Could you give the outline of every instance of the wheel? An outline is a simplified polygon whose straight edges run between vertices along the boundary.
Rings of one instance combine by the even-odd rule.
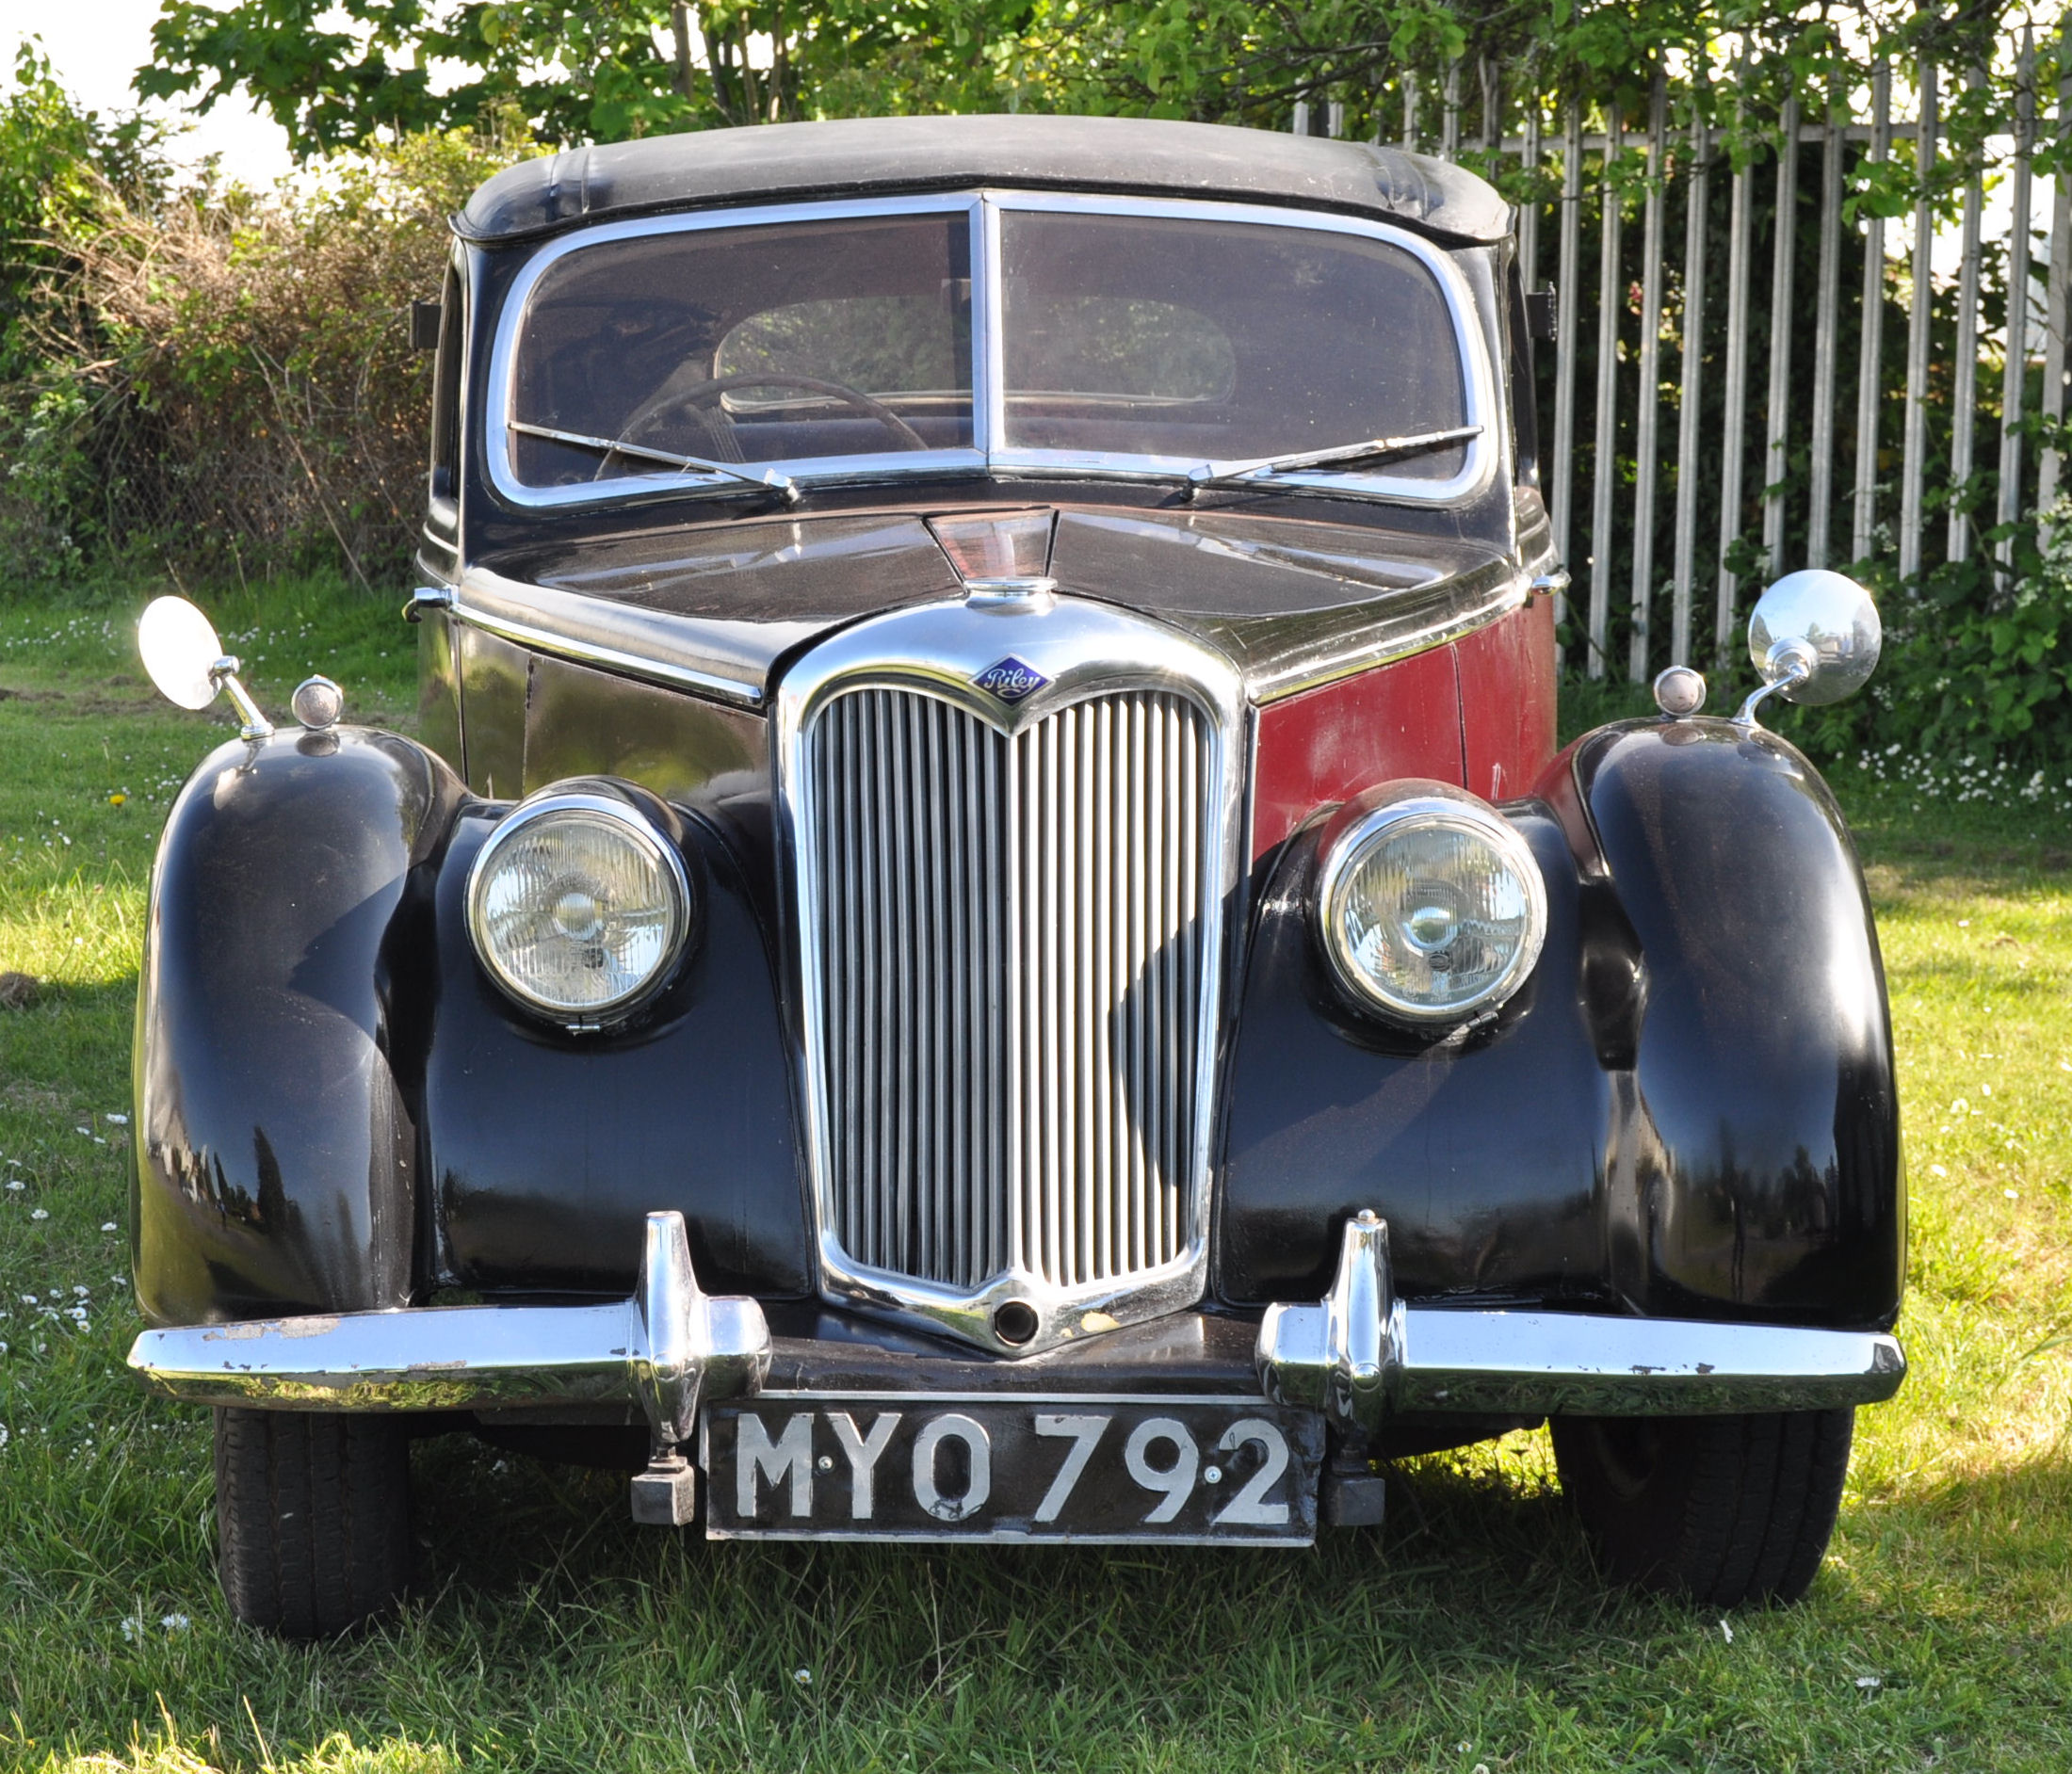
[[[299,1640],[332,1637],[390,1606],[406,1584],[410,1554],[408,1441],[397,1424],[382,1417],[220,1409],[215,1412],[215,1463],[219,1578],[233,1615],[240,1621]]]
[[[1852,1441],[1853,1410],[1680,1418],[1554,1418],[1551,1427],[1560,1477],[1607,1572],[1621,1582],[1685,1594],[1695,1602],[1730,1607],[1748,1603],[1791,1603],[1804,1594],[1817,1572],[1834,1527]]]

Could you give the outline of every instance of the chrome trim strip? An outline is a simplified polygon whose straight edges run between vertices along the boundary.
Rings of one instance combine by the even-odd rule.
[[[1546,1312],[1406,1307],[1393,1297],[1384,1222],[1365,1211],[1346,1225],[1334,1285],[1321,1304],[1273,1304],[1263,1317],[1255,1351],[1262,1388],[1274,1402],[1323,1411],[1344,1427],[1370,1432],[1394,1412],[1410,1411],[1588,1415],[1692,1415],[1810,1410],[1880,1402],[1894,1395],[1906,1373],[1904,1354],[1895,1337],[1877,1332]]]
[[[1006,444],[1000,220],[1005,212],[1062,213],[1233,222],[1353,235],[1388,242],[1422,264],[1435,277],[1453,324],[1464,373],[1464,426],[1480,426],[1461,473],[1446,481],[1346,472],[1287,473],[1259,483],[1258,490],[1343,492],[1424,505],[1450,506],[1484,492],[1502,467],[1497,385],[1471,290],[1450,255],[1396,225],[1336,214],[1246,203],[984,189],[944,195],[841,200],[629,219],[556,235],[526,263],[504,299],[492,346],[481,444],[491,481],[500,496],[519,508],[544,508],[662,492],[715,492],[731,483],[715,475],[629,476],[553,488],[527,487],[515,473],[510,429],[518,337],[531,298],[546,269],[572,252],[611,241],[662,234],[856,217],[964,213],[972,218],[973,447],[781,460],[744,466],[811,487],[983,472],[1185,482],[1200,459],[1012,448]]]
[[[475,1306],[368,1312],[146,1330],[135,1340],[127,1363],[152,1390],[188,1402],[226,1406],[356,1411],[400,1411],[622,1403],[643,1411],[660,1445],[689,1440],[704,1399],[758,1391],[769,1370],[772,1345],[761,1306],[750,1297],[707,1297],[696,1282],[682,1215],[672,1210],[647,1216],[637,1292],[626,1300],[593,1306]]]
[[[1351,625],[1357,611],[1345,608],[1328,613],[1341,622],[1339,632],[1303,648],[1291,647],[1286,657],[1255,667],[1247,661],[1245,676],[1254,701],[1263,706],[1324,686],[1460,639],[1525,606],[1530,598],[1519,580],[1507,580],[1498,595],[1431,624],[1389,634],[1388,604],[1416,598],[1416,592],[1388,594],[1374,603],[1375,621],[1365,630]],[[1262,650],[1265,623],[1245,637],[1250,651]]]
[[[1223,1034],[1220,1013],[1226,963],[1223,915],[1238,865],[1247,735],[1242,684],[1226,660],[1169,629],[1106,605],[1061,598],[1047,609],[949,602],[891,612],[846,629],[808,655],[786,675],[775,697],[780,850],[789,955],[796,957],[802,1093],[823,1296],[960,1338],[1001,1355],[1024,1356],[1194,1303],[1206,1283],[1215,1082]],[[947,703],[1010,738],[1072,705],[1127,691],[1167,692],[1187,699],[1205,718],[1210,815],[1202,838],[1215,852],[1202,860],[1203,899],[1190,1089],[1196,1109],[1184,1185],[1190,1237],[1176,1260],[1117,1279],[1054,1287],[1039,1274],[1016,1221],[1009,1266],[972,1289],[931,1282],[860,1264],[839,1241],[831,1135],[834,1084],[828,1074],[826,1027],[829,995],[814,918],[825,901],[819,842],[822,824],[809,750],[816,715],[846,692],[867,688],[899,689]],[[1007,705],[976,685],[977,679],[1010,655],[1045,682],[1022,701]],[[1012,1344],[996,1333],[992,1314],[1012,1300],[1030,1306],[1038,1321],[1034,1335]],[[990,1112],[1018,1148],[1015,1092]],[[1026,1016],[1011,1002],[1005,1022],[1011,1039],[1020,1040]],[[1028,1185],[1011,1185],[1011,1201],[1027,1200]]]
[[[751,710],[763,707],[769,667],[785,650],[822,631],[826,622],[735,622],[676,615],[611,600],[522,583],[478,567],[465,569],[449,608],[454,620],[529,649],[673,688],[687,689]]]

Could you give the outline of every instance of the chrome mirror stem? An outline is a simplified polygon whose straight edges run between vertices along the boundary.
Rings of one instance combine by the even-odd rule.
[[[275,730],[242,685],[236,674],[241,669],[240,661],[234,655],[223,655],[211,664],[208,674],[210,681],[228,694],[242,719],[240,737],[248,742],[265,739],[273,735]]]
[[[1810,680],[1819,667],[1819,655],[1813,645],[1803,639],[1789,637],[1777,641],[1767,653],[1761,668],[1765,682],[1747,698],[1734,718],[1735,724],[1751,729],[1760,727],[1755,714],[1761,702],[1773,694],[1785,692]]]

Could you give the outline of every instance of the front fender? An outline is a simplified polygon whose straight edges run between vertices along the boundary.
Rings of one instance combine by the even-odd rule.
[[[211,1322],[260,1314],[378,1309],[409,1303],[416,1213],[416,1133],[409,1105],[411,1056],[396,1031],[424,1026],[430,927],[427,875],[464,790],[447,767],[425,749],[391,734],[345,729],[225,744],[202,762],[174,801],[154,862],[138,1006],[134,1056],[133,1269],[141,1309],[153,1323]]]
[[[1834,800],[1804,757],[1775,736],[1720,721],[1626,722],[1587,734],[1547,768],[1535,798],[1504,808],[1531,847],[1548,885],[1548,936],[1534,976],[1493,1022],[1447,1040],[1396,1033],[1348,1008],[1330,979],[1313,932],[1315,829],[1290,844],[1259,907],[1231,1069],[1217,1237],[1219,1287],[1233,1302],[1316,1298],[1328,1283],[1338,1227],[1363,1207],[1387,1219],[1399,1289],[1412,1298],[1610,1304],[1648,1314],[1885,1328],[1896,1318],[1903,1273],[1904,1198],[1889,1022],[1878,948],[1857,863]]]
[[[1903,1286],[1905,1197],[1894,1058],[1883,965],[1861,871],[1837,806],[1809,761],[1775,734],[1718,719],[1620,724],[1585,736],[1556,763],[1544,784],[1576,840],[1586,875],[1600,866],[1638,939],[1641,1003],[1630,1075],[1615,1088],[1605,1165],[1608,1267],[1617,1292],[1653,1312],[1691,1314],[1725,1305],[1774,1314],[1889,1326]]]

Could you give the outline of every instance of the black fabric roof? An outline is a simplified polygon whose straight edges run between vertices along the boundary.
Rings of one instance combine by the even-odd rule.
[[[607,217],[777,200],[981,185],[1121,192],[1282,203],[1369,215],[1465,241],[1495,241],[1510,229],[1510,208],[1488,184],[1465,169],[1388,147],[1198,123],[1130,119],[996,115],[839,121],[715,130],[583,148],[519,164],[481,185],[453,224],[461,238],[486,243],[518,239]]]

